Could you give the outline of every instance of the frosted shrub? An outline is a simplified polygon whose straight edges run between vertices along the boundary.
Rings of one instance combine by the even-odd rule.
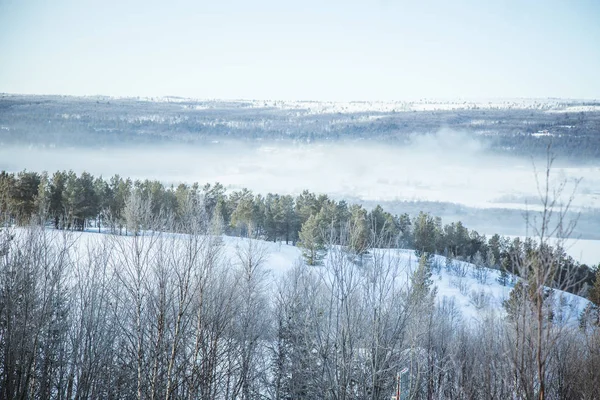
[[[473,304],[477,309],[481,309],[489,307],[490,305],[491,300],[490,299],[490,295],[486,293],[482,290],[478,291],[472,290],[469,296],[469,297],[471,304]]]
[[[468,289],[466,281],[461,277],[455,277],[457,278],[452,278],[450,281],[450,285],[459,289],[460,293],[466,296],[468,293]]]
[[[452,273],[458,277],[466,277],[468,272],[468,268],[466,263],[460,262],[453,262],[452,265]]]

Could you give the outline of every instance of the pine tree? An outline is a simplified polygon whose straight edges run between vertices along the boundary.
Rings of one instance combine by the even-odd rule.
[[[323,264],[322,263],[325,253],[325,247],[324,245],[318,218],[316,215],[311,215],[303,225],[299,235],[300,240],[298,244],[302,249],[302,254],[307,264],[311,266]]]
[[[233,192],[230,197],[230,201],[232,205],[231,223],[231,227],[237,230],[240,236],[245,237],[251,237],[253,234],[251,227],[253,223],[254,211],[254,197],[251,191],[245,188],[240,191]]]
[[[436,250],[436,221],[430,214],[426,213],[420,212],[414,222],[414,230],[413,235],[415,254],[419,257],[425,253],[434,254]]]
[[[63,202],[63,195],[67,178],[66,172],[57,171],[53,174],[50,191],[51,191],[50,198],[49,214],[54,221],[54,225],[55,229],[64,228],[65,222],[65,206]]]
[[[176,212],[175,210],[176,217],[178,222],[181,222],[182,219],[187,213],[189,199],[189,195],[190,189],[186,184],[181,183],[177,187],[175,191],[176,207]]]
[[[106,217],[109,205],[112,201],[113,194],[111,189],[106,181],[100,177],[95,180],[94,185],[94,189],[95,195],[97,199],[97,223],[98,231],[100,232],[103,221]]]
[[[288,245],[290,241],[295,242],[297,238],[298,228],[296,215],[294,205],[294,198],[289,195],[284,195],[276,198],[275,205],[274,220],[278,237],[283,238]]]
[[[63,189],[62,194],[62,202],[64,206],[65,210],[65,224],[67,229],[71,229],[75,216],[76,212],[77,198],[78,198],[77,177],[73,171],[69,171],[66,175],[64,191]]]
[[[522,314],[522,310],[526,306],[530,299],[530,295],[528,291],[527,285],[520,280],[514,287],[509,294],[509,298],[503,301],[502,305],[507,313],[508,320],[515,321],[518,316]]]
[[[319,212],[319,207],[316,196],[312,193],[305,189],[296,199],[295,204],[295,209],[299,224],[304,224],[308,220],[311,215],[315,215]]]
[[[77,216],[80,220],[81,227],[82,231],[85,226],[86,221],[97,216],[99,212],[99,202],[100,200],[97,195],[95,188],[94,176],[86,172],[83,172],[78,179],[78,183],[81,197],[78,200],[77,209],[78,211]]]
[[[276,224],[277,198],[279,196],[269,193],[265,198],[264,215],[263,219],[264,223],[264,227],[266,239],[267,240],[276,242],[278,238],[277,224]]]
[[[14,174],[8,173],[4,171],[0,171],[0,212],[2,219],[9,216],[11,212],[11,199],[12,191],[15,185],[15,178]]]
[[[351,217],[349,222],[348,243],[348,249],[355,254],[359,256],[363,254],[368,250],[369,244],[369,230],[367,222],[367,211],[357,204],[350,207]]]
[[[422,304],[433,304],[433,299],[435,296],[436,290],[433,286],[432,273],[430,263],[430,258],[425,254],[420,256],[418,268],[412,273],[411,279],[411,299],[413,303],[417,305]]]
[[[36,210],[35,199],[38,193],[38,189],[40,182],[40,175],[34,172],[23,171],[17,174],[17,178],[13,187],[11,199],[12,204],[11,208],[16,217],[19,224],[24,224],[28,222],[32,215]]]
[[[502,304],[506,311],[508,319],[512,321],[515,321],[517,317],[525,315],[528,318],[532,316],[536,306],[536,302],[538,299],[536,288],[534,283],[529,283],[519,280],[510,293],[508,299],[504,300]],[[544,306],[544,318],[548,320],[552,319],[553,315],[551,307],[547,308],[546,305],[549,305],[546,300],[552,295],[553,291],[550,289],[544,288],[541,293],[540,301]]]
[[[35,199],[35,206],[38,223],[45,224],[49,211],[50,206],[51,190],[51,186],[50,181],[46,172],[43,172],[40,177],[40,182],[38,188],[38,192]]]
[[[368,219],[372,237],[377,240],[376,247],[389,247],[395,245],[397,242],[397,238],[400,233],[398,220],[388,212],[384,211],[380,205],[378,205],[368,214]]]
[[[203,186],[202,191],[204,195],[204,203],[206,210],[207,215],[214,215],[215,209],[218,203],[226,200],[225,189],[221,183],[217,182],[213,185],[207,184]]]
[[[108,211],[112,231],[115,232],[118,226],[120,235],[124,224],[124,210],[126,201],[130,195],[132,184],[131,179],[124,180],[117,174],[110,179],[110,189],[113,194],[113,196],[108,206],[109,212]]]
[[[590,302],[582,312],[580,319],[580,324],[581,328],[586,327],[590,324],[594,326],[600,326],[600,263],[596,269],[595,281],[593,285],[589,292],[588,297]]]
[[[596,267],[596,271],[594,284],[589,293],[588,297],[590,301],[598,307],[600,307],[600,264]]]

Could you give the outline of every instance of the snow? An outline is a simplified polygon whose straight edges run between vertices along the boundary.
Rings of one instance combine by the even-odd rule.
[[[382,112],[444,111],[481,109],[498,110],[544,110],[549,113],[586,112],[595,112],[600,111],[600,105],[584,105],[590,100],[574,99],[540,98],[461,98],[449,99],[427,98],[381,101],[329,101],[307,100],[283,100],[233,99],[227,100],[221,99],[189,98],[170,96],[156,97],[137,97],[136,100],[157,103],[205,103],[193,107],[198,110],[212,108],[215,103],[227,103],[235,107],[264,108],[272,108],[297,112],[301,115],[315,115],[345,113]],[[130,100],[130,97],[101,96],[103,100]]]
[[[402,112],[425,111],[452,111],[456,110],[493,109],[499,110],[514,109],[527,109],[546,110],[550,112],[576,112],[574,111],[562,111],[566,104],[578,103],[578,100],[551,99],[445,99],[426,99],[395,101],[361,101],[339,102],[318,101],[252,100],[246,101],[254,108],[276,108],[282,110],[301,110],[303,114],[313,115],[324,114],[347,113],[378,112]],[[572,105],[566,109],[597,111],[596,106],[588,106]]]
[[[542,130],[544,131],[539,131],[530,135],[533,137],[549,137],[556,136],[556,135],[546,130]]]
[[[498,283],[499,271],[486,269],[487,278],[483,284],[474,277],[474,265],[454,260],[456,270],[449,270],[445,268],[446,260],[444,256],[435,256],[433,263],[439,265],[439,269],[433,268],[432,280],[437,292],[437,301],[441,302],[445,299],[453,299],[466,322],[480,321],[488,312],[504,315],[502,303],[508,296],[518,278],[510,277],[506,287]],[[265,250],[267,255],[263,266],[267,271],[274,291],[279,280],[296,264],[302,260],[301,249],[290,244],[226,236],[222,236],[221,249],[223,260],[231,265],[237,265],[237,248],[248,246],[248,241],[253,241],[256,246]],[[399,270],[397,285],[406,285],[412,273],[418,267],[418,259],[412,250],[398,249],[372,249],[371,254],[375,253],[387,263],[390,260],[397,262]],[[588,303],[586,299],[564,292],[556,291],[556,302],[561,296],[565,299],[562,312],[567,321],[574,322]],[[109,233],[100,233],[96,231],[91,230],[81,233],[76,233],[74,237],[77,244],[75,248],[85,258],[86,244],[97,245],[104,239],[108,238]],[[328,272],[327,264],[332,257],[326,257],[324,266],[306,267],[317,269],[325,277]],[[183,237],[179,234],[160,233],[165,237]],[[133,240],[132,236],[117,236],[117,240]],[[59,235],[64,233],[49,228],[48,233]]]
[[[545,111],[548,113],[567,113],[590,112],[600,112],[600,105],[590,105],[586,106],[584,105],[581,105],[577,106],[570,106],[560,109],[553,109]]]

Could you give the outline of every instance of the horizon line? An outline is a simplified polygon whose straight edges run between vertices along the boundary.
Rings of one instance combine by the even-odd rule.
[[[17,96],[46,97],[93,98],[118,99],[126,100],[151,101],[156,101],[153,99],[175,99],[195,101],[236,102],[254,101],[277,102],[320,103],[385,103],[389,104],[396,103],[448,102],[453,102],[462,101],[466,102],[531,101],[556,101],[579,102],[599,102],[600,98],[582,98],[560,97],[549,96],[547,97],[525,97],[521,96],[509,97],[439,97],[431,97],[411,98],[388,100],[362,100],[358,99],[350,100],[303,99],[261,98],[243,98],[193,97],[178,95],[124,95],[90,94],[83,95],[77,94],[41,93],[22,93],[0,92],[0,97]]]

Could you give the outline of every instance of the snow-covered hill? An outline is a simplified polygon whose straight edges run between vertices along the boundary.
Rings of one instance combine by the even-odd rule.
[[[313,387],[310,399],[335,398],[349,386],[361,398],[387,398],[394,392],[397,372],[407,373],[411,392],[425,393],[429,379],[420,378],[428,370],[440,393],[457,393],[445,397],[463,398],[467,382],[484,382],[470,398],[486,398],[495,381],[504,388],[498,398],[515,398],[523,389],[514,383],[515,370],[535,386],[535,354],[548,354],[547,370],[583,370],[591,383],[580,384],[590,393],[596,393],[597,355],[596,328],[580,329],[577,317],[587,302],[579,297],[555,291],[552,313],[544,306],[542,320],[536,319],[531,307],[520,307],[518,301],[510,301],[515,319],[507,319],[501,303],[510,293],[511,285],[499,285],[497,272],[458,262],[446,264],[446,259],[436,256],[431,263],[433,274],[428,274],[411,250],[372,249],[360,258],[337,246],[331,248],[322,266],[305,266],[299,249],[291,245],[215,235],[188,235],[147,231],[135,236],[63,231],[35,227],[2,229],[0,236],[0,261],[3,297],[3,317],[11,322],[11,335],[0,336],[18,360],[31,356],[32,369],[43,371],[48,359],[56,354],[78,355],[58,358],[62,371],[79,371],[74,376],[89,376],[111,391],[116,377],[123,377],[112,398],[151,397],[152,383],[185,382],[198,374],[200,380],[195,398],[228,399],[249,378],[253,392],[245,398],[280,398],[274,394],[282,381],[293,382],[294,387]],[[544,340],[536,346],[532,339],[542,326]],[[337,375],[348,371],[350,378],[340,385]],[[381,389],[378,396],[365,395],[375,386]],[[524,370],[517,369],[521,359],[527,363]],[[188,229],[195,229],[194,221],[186,220]],[[180,390],[174,398],[189,397]],[[174,364],[172,378],[164,378]],[[597,398],[575,395],[564,398]],[[15,370],[26,363],[15,362]],[[463,370],[458,378],[452,371]],[[79,387],[84,380],[74,379]]]
[[[506,314],[501,302],[508,298],[510,292],[519,278],[509,275],[505,285],[501,284],[499,271],[482,267],[478,272],[473,264],[454,260],[449,264],[444,256],[434,256],[431,278],[436,289],[436,300],[440,303],[451,299],[466,321],[478,322],[489,313]],[[220,254],[226,264],[236,265],[239,261],[237,257],[239,250],[248,248],[250,243],[254,250],[264,255],[262,266],[267,273],[273,294],[283,277],[296,265],[303,262],[301,248],[283,243],[226,236],[222,236],[220,242]],[[418,260],[413,250],[399,249],[371,249],[364,259],[362,269],[366,269],[374,263],[394,267],[397,285],[409,285],[411,275],[418,265]],[[561,304],[560,314],[564,320],[576,321],[581,312],[588,303],[587,299],[568,293],[556,290],[555,295],[557,306]],[[125,242],[134,240],[131,236],[115,236],[90,231],[77,234],[78,251],[86,249],[88,244],[99,245],[103,240],[114,239]],[[339,254],[335,255],[329,254],[321,266],[305,266],[316,270],[323,279],[328,279],[332,266]],[[176,234],[160,234],[167,237],[183,237]]]

